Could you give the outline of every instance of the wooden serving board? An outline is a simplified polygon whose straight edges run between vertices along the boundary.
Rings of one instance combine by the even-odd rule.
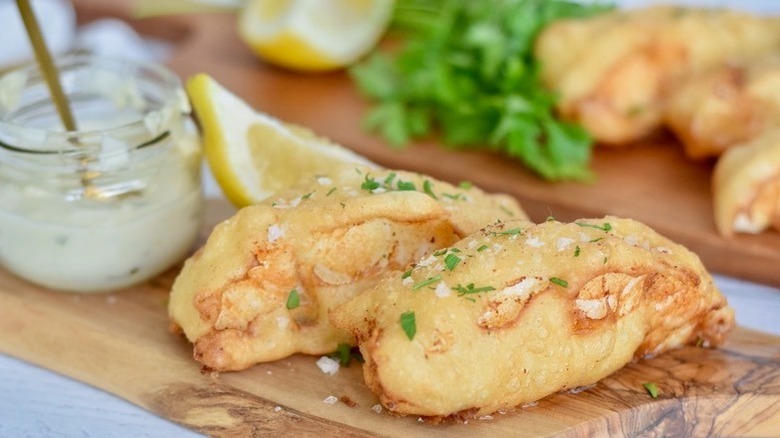
[[[469,422],[438,425],[421,423],[414,417],[397,417],[371,409],[378,402],[364,385],[360,366],[356,363],[332,376],[324,375],[315,364],[317,358],[299,355],[236,373],[204,374],[192,357],[190,344],[168,331],[167,296],[178,269],[174,269],[145,285],[109,295],[78,295],[43,290],[0,270],[0,351],[104,389],[161,416],[189,428],[213,436],[332,436],[353,437],[376,436],[435,436],[439,437],[502,436],[772,436],[780,432],[780,338],[738,328],[722,349],[686,348],[629,365],[584,392],[555,394],[531,406]],[[204,240],[215,223],[231,214],[232,209],[221,200],[211,200],[202,236]],[[661,394],[653,400],[641,385],[649,381],[656,382]],[[342,399],[331,406],[322,401],[330,395]]]
[[[468,180],[489,191],[510,193],[515,196],[533,220],[540,221],[551,215],[563,221],[612,214],[641,220],[661,233],[697,252],[711,271],[780,287],[780,232],[768,231],[759,235],[741,235],[727,240],[717,234],[713,219],[710,185],[712,162],[696,163],[685,159],[673,138],[661,137],[618,150],[597,147],[591,164],[599,179],[593,184],[565,183],[552,184],[542,181],[524,169],[520,163],[500,155],[487,152],[456,152],[443,149],[434,140],[417,143],[404,150],[392,149],[378,137],[361,130],[360,122],[368,105],[359,95],[346,73],[310,74],[295,73],[269,66],[257,59],[237,37],[234,14],[199,14],[183,16],[172,16],[130,21],[141,33],[173,41],[177,47],[168,65],[184,79],[202,71],[207,73],[259,110],[285,121],[303,125],[387,167],[417,171],[455,183]],[[131,2],[91,0],[75,0],[79,16],[84,21],[104,16],[131,17]]]

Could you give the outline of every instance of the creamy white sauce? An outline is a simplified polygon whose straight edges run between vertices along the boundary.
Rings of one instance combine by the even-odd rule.
[[[45,186],[26,185],[5,181],[0,186],[0,263],[13,273],[34,283],[53,289],[77,292],[98,292],[118,289],[142,282],[156,276],[184,258],[192,250],[200,229],[203,199],[197,175],[191,169],[200,160],[194,135],[180,141],[162,172],[151,178],[138,178],[146,186],[143,190],[125,198],[106,201],[83,199],[69,199]]]

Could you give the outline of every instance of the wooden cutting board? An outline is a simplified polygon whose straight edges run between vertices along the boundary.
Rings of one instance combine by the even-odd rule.
[[[555,394],[531,406],[469,422],[438,425],[422,424],[414,417],[396,417],[372,409],[378,402],[363,383],[360,365],[354,364],[332,376],[324,375],[315,364],[316,357],[296,356],[235,373],[203,374],[191,355],[191,347],[185,340],[168,332],[167,293],[178,270],[174,269],[147,284],[110,295],[78,295],[43,290],[0,270],[0,351],[104,389],[161,416],[189,428],[213,436],[339,436],[343,437],[386,436],[434,436],[438,437],[507,436],[773,436],[780,432],[780,338],[737,328],[722,349],[685,348],[628,366],[583,392]],[[202,236],[204,240],[214,223],[230,215],[233,210],[222,201],[210,200]],[[649,381],[656,382],[661,394],[653,400],[641,385]],[[329,395],[341,399],[333,405],[323,402]]]
[[[759,235],[742,235],[727,240],[717,234],[713,220],[710,183],[712,162],[696,163],[685,159],[679,146],[669,137],[660,137],[619,150],[597,148],[591,165],[599,177],[594,184],[559,183],[551,184],[540,180],[525,170],[520,163],[497,154],[482,152],[455,152],[442,149],[433,140],[416,144],[404,150],[393,150],[378,137],[360,130],[360,121],[368,105],[360,97],[346,73],[310,74],[294,73],[265,65],[249,52],[235,32],[235,16],[229,14],[200,14],[130,21],[141,33],[175,42],[176,48],[168,65],[184,79],[202,71],[209,74],[253,106],[282,120],[303,125],[350,148],[387,167],[417,171],[455,183],[468,180],[489,191],[510,193],[519,200],[532,219],[540,221],[551,215],[561,220],[572,220],[583,217],[598,217],[608,214],[630,217],[641,220],[663,234],[697,252],[711,271],[780,287],[780,232],[768,231]],[[75,0],[79,16],[82,22],[105,16],[131,17],[131,2],[92,0]]]

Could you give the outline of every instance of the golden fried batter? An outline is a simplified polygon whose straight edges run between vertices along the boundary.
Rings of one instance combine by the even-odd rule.
[[[560,95],[558,109],[563,117],[579,122],[602,144],[622,145],[641,138],[660,127],[665,101],[681,80],[737,58],[753,58],[780,49],[780,26],[777,19],[757,17],[741,12],[713,9],[701,9],[666,6],[656,6],[637,10],[620,10],[586,19],[566,20],[554,23],[542,31],[536,42],[535,52],[542,65],[542,81]]]
[[[673,93],[666,107],[664,117],[666,125],[676,134],[683,144],[686,155],[695,159],[718,156],[727,148],[747,141],[758,135],[768,128],[780,124],[780,59],[774,57],[744,63],[724,65],[699,77],[692,78]]]
[[[717,345],[734,325],[733,312],[715,286],[696,255],[637,222],[613,217],[566,224],[550,221],[537,225],[520,220],[494,225],[418,261],[410,274],[390,273],[377,286],[330,310],[332,324],[356,335],[364,360],[365,381],[386,408],[395,413],[438,417],[482,415],[540,399],[553,392],[593,384],[633,360],[687,344]]]
[[[240,370],[260,362],[275,360],[296,353],[321,354],[334,351],[340,342],[352,342],[352,337],[332,327],[327,320],[327,310],[374,284],[383,272],[404,267],[430,251],[446,246],[496,220],[525,216],[516,203],[507,196],[487,195],[477,188],[460,188],[413,173],[350,166],[334,175],[314,177],[262,204],[245,208],[215,228],[206,245],[188,260],[174,283],[169,306],[170,317],[194,345],[194,357],[209,368],[216,370]]]
[[[713,198],[715,222],[719,233],[724,236],[731,236],[734,232],[751,233],[758,233],[770,227],[780,230],[780,127],[767,130],[747,143],[728,149],[717,162],[713,175]]]

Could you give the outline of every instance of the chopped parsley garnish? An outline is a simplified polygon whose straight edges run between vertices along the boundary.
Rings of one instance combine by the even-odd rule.
[[[445,269],[450,271],[454,270],[457,265],[461,262],[461,258],[456,255],[457,254],[451,253],[444,257],[444,259]]]
[[[337,187],[335,187],[331,188],[326,194],[326,197],[329,196],[337,190]]]
[[[522,229],[520,228],[511,228],[511,229],[495,232],[494,235],[518,235],[522,234]]]
[[[290,310],[297,308],[300,304],[300,297],[298,292],[296,289],[292,289],[289,293],[286,303],[286,308]]]
[[[339,343],[335,352],[329,355],[332,359],[337,359],[341,366],[349,366],[349,365],[353,359],[360,363],[365,362],[361,354],[357,348],[350,345],[346,343]]]
[[[412,269],[410,268],[402,274],[401,279],[405,279],[411,276],[412,272]]]
[[[399,180],[397,183],[397,187],[399,191],[415,191],[416,187],[414,183],[412,182],[408,182]]]
[[[309,192],[301,197],[302,200],[306,200],[310,198],[314,193],[315,192]]]
[[[581,249],[579,245],[578,244],[575,248],[574,253],[574,257],[578,257],[580,255],[581,251]]]
[[[365,177],[364,181],[361,185],[361,189],[367,190],[368,191],[372,191],[380,187],[381,185],[379,182],[372,178],[370,178],[368,174]]]
[[[484,244],[477,248],[477,252],[481,252],[489,248],[489,246]]]
[[[388,174],[384,181],[384,185],[389,187],[392,186],[393,180],[394,180],[396,176],[396,172],[392,172]]]
[[[459,284],[452,289],[458,292],[458,296],[470,295],[485,292],[493,291],[496,289],[491,286],[475,287],[474,283],[470,283],[465,286]]]
[[[656,383],[652,382],[647,382],[643,384],[643,386],[647,392],[653,399],[657,398],[659,394],[659,390]]]
[[[364,127],[378,132],[392,145],[399,147],[409,143],[411,139],[429,136],[435,128],[441,130],[442,144],[453,149],[470,146],[502,152],[521,161],[529,168],[548,180],[587,179],[593,175],[588,167],[592,142],[585,129],[573,123],[557,119],[554,110],[557,96],[542,85],[540,64],[533,54],[536,35],[551,22],[559,19],[590,16],[612,8],[601,4],[583,4],[562,0],[530,0],[477,2],[470,0],[398,0],[392,22],[396,32],[402,32],[402,46],[396,51],[379,51],[349,71],[358,88],[376,103],[363,119]]]
[[[433,198],[438,200],[438,198],[435,194],[432,189],[432,184],[429,180],[425,180],[423,183],[423,188],[424,192]]]
[[[454,200],[462,200],[466,199],[465,196],[459,193],[452,194],[446,193],[442,193],[441,195],[447,198]]]
[[[436,275],[438,276],[431,277],[421,281],[417,283],[412,286],[412,290],[418,290],[424,287],[428,286],[441,280],[441,275]]]
[[[582,227],[586,227],[593,228],[605,231],[606,232],[610,231],[612,228],[611,224],[607,222],[605,222],[601,225],[593,224],[582,222],[575,222],[578,226]]]
[[[465,190],[471,189],[473,186],[473,184],[469,181],[461,181],[460,183],[459,181],[458,187]]]
[[[510,209],[503,205],[500,205],[499,208],[510,217],[514,217],[515,214]]]
[[[549,216],[544,220],[547,222],[551,222],[555,221],[555,218],[551,215]]]
[[[557,277],[551,277],[549,280],[550,282],[565,288],[568,287],[568,282],[565,280],[561,279]]]
[[[408,311],[401,314],[399,322],[403,330],[410,341],[413,340],[416,333],[416,326],[415,313],[412,311]]]

